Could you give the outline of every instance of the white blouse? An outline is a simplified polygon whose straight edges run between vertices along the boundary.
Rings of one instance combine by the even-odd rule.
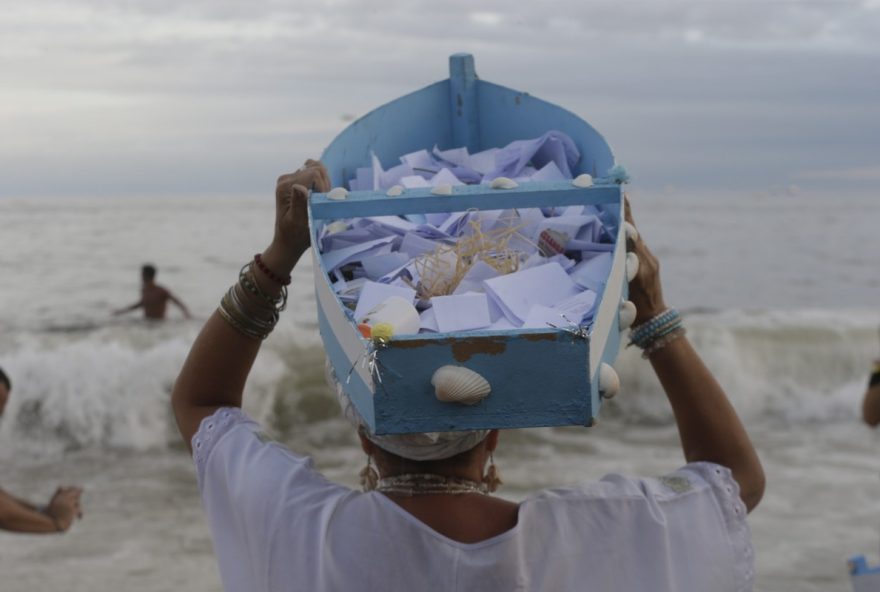
[[[515,528],[480,543],[466,544],[449,539],[418,520],[379,492],[361,493],[330,482],[313,468],[311,460],[268,440],[258,425],[237,408],[223,408],[204,420],[192,441],[200,491],[211,529],[223,584],[226,591],[444,591],[569,591],[740,592],[753,590],[753,555],[745,508],[729,469],[709,463],[693,463],[661,478],[640,478],[611,474],[601,480],[539,491],[521,502]]]

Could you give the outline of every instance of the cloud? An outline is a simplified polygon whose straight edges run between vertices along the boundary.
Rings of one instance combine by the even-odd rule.
[[[801,171],[795,174],[795,178],[806,180],[852,182],[857,181],[880,182],[880,164],[875,165],[861,166]]]
[[[655,187],[684,183],[694,187],[727,188],[788,182],[802,171],[870,166],[866,159],[880,151],[880,124],[875,116],[880,87],[873,73],[880,50],[880,27],[876,2],[743,1],[593,2],[486,2],[399,0],[367,3],[353,0],[333,0],[304,8],[279,0],[191,0],[184,3],[167,0],[39,0],[11,4],[0,15],[0,61],[5,77],[0,93],[0,195],[50,192],[199,191],[245,192],[318,150],[343,128],[342,114],[361,115],[380,104],[446,76],[446,56],[457,51],[474,52],[481,77],[525,90],[579,113],[605,135],[639,183]]]

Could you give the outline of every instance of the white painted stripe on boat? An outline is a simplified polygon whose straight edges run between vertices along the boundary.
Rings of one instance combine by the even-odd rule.
[[[338,342],[355,371],[370,388],[371,392],[375,393],[375,387],[366,365],[360,363],[366,354],[366,341],[362,339],[357,329],[347,316],[329,283],[326,273],[321,264],[317,252],[313,248],[314,270],[314,279],[318,304]],[[338,374],[341,369],[336,369]]]
[[[612,267],[602,297],[599,310],[595,320],[592,335],[597,336],[591,340],[589,351],[590,361],[590,378],[596,380],[596,374],[603,357],[606,343],[610,332],[614,329],[616,317],[619,311],[625,274],[626,242],[623,223],[619,225]]]

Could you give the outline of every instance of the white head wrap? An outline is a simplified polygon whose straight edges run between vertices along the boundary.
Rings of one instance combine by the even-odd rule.
[[[404,458],[416,461],[439,460],[449,458],[472,448],[486,438],[490,430],[478,430],[447,432],[434,432],[388,435],[376,435],[371,433],[337,378],[332,365],[326,359],[325,368],[325,377],[329,386],[334,389],[344,416],[356,427],[364,427],[363,432],[367,438],[382,449]]]

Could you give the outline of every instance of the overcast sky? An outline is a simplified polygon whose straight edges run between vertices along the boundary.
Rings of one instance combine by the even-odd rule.
[[[334,0],[303,3],[275,0],[0,0],[0,195],[258,194],[270,190],[278,173],[297,167],[305,157],[317,155],[350,119],[394,98],[447,76],[447,55],[461,51],[474,53],[479,76],[563,105],[589,121],[605,136],[642,191],[779,193],[813,191],[875,193],[880,183],[880,0],[786,1],[772,0],[592,1]]]

